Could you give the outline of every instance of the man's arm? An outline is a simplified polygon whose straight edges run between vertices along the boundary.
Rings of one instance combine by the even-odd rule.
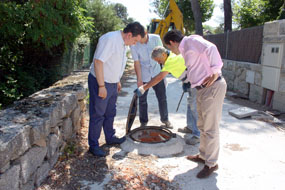
[[[155,86],[157,84],[166,77],[169,73],[170,72],[164,71],[162,72],[161,72],[150,81],[144,85],[143,84],[143,89],[146,90],[153,86]]]
[[[100,98],[101,96],[103,100],[104,99],[107,97],[107,91],[105,87],[104,77],[103,66],[104,63],[101,61],[97,59],[95,59],[94,62],[94,71],[96,76],[97,82],[99,86],[99,90],[98,95]]]
[[[134,61],[134,66],[137,78],[137,87],[141,87],[139,86],[143,85],[143,83],[141,73],[141,66],[139,61]]]

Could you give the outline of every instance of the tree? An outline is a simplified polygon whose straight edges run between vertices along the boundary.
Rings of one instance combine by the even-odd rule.
[[[224,7],[224,32],[231,31],[232,31],[232,13],[231,0],[225,0],[223,1]]]
[[[262,25],[266,22],[276,20],[278,16],[281,5],[282,6],[283,2],[280,0],[240,0],[239,2],[234,4],[234,22],[241,28],[245,28],[255,26]]]
[[[203,35],[202,19],[202,17],[199,1],[197,0],[188,0],[191,2],[192,10],[194,16],[195,24],[195,30],[196,34]]]
[[[176,0],[176,2],[179,8],[183,15],[183,21],[185,29],[185,33],[188,34],[195,30],[195,22],[191,5],[190,0]],[[205,22],[211,18],[213,13],[214,7],[214,1],[212,0],[203,0],[198,2],[200,2],[200,8],[202,16],[202,22]],[[169,11],[167,6],[169,1],[170,0],[155,0],[152,5],[153,5],[155,9],[154,12],[158,14],[160,17],[164,18],[168,15]]]
[[[124,24],[125,25],[126,25],[133,21],[133,19],[132,18],[128,18],[127,8],[122,4],[118,3],[117,2],[114,6],[114,9],[117,15],[122,21]]]
[[[283,5],[280,9],[280,12],[278,18],[280,20],[285,19],[285,1]]]
[[[84,7],[86,0],[69,0],[61,1],[51,0],[47,1],[41,0],[17,0],[7,1],[0,2],[0,104],[5,107],[14,101],[27,96],[39,90],[52,84],[60,77],[56,69],[58,62],[57,60],[62,56],[70,44],[74,43],[81,33],[86,32],[92,27],[85,14],[87,13]]]
[[[89,16],[93,18],[93,20],[94,30],[90,36],[91,38],[91,47],[89,51],[94,52],[98,41],[100,37],[101,36],[106,33],[112,31],[118,30],[122,28],[123,28],[124,25],[122,21],[117,15],[117,14],[114,9],[112,3],[111,5],[104,2],[104,0],[92,0],[94,1],[90,1],[90,3],[88,6],[88,12]],[[92,61],[92,54],[90,58]]]

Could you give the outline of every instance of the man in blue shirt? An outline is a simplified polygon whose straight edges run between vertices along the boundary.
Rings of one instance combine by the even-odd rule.
[[[113,127],[114,118],[116,114],[116,104],[118,93],[121,88],[120,80],[124,71],[127,59],[126,54],[127,47],[126,46],[135,44],[143,38],[145,34],[144,31],[144,27],[138,21],[127,25],[123,31],[117,31],[109,32],[100,37],[96,49],[88,78],[88,84],[90,100],[89,103],[89,112],[90,116],[88,140],[89,146],[89,152],[96,156],[106,156],[105,152],[99,148],[99,143],[98,141],[103,127],[105,138],[107,144],[120,144],[125,141],[125,137],[119,138],[115,136],[115,131]]]
[[[140,42],[135,45],[131,46],[131,51],[134,62],[135,71],[137,76],[137,86],[139,87],[148,82],[157,75],[159,74],[161,69],[159,64],[158,64],[153,60],[151,58],[151,54],[153,50],[156,46],[162,46],[162,42],[159,35],[153,34],[149,34],[148,35],[146,31],[145,37],[140,40]],[[169,122],[168,113],[165,81],[163,80],[156,84],[153,88],[155,92],[158,102],[161,122],[164,123],[167,128],[173,128],[172,124]],[[139,116],[140,122],[142,127],[146,126],[148,122],[148,106],[147,101],[148,89],[139,99]]]

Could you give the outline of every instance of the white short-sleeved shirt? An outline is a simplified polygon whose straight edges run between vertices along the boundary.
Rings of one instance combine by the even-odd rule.
[[[103,63],[104,81],[108,83],[118,83],[123,74],[126,64],[127,58],[126,56],[127,46],[125,46],[121,33],[121,31],[112,31],[114,32],[109,32],[101,36],[99,39],[94,56],[93,61],[90,67],[90,72],[95,78],[96,76],[94,69],[94,60],[96,59],[102,61]]]
[[[153,49],[157,46],[162,46],[162,42],[159,35],[153,34],[148,34],[149,38],[147,43],[142,45],[139,41],[137,44],[130,47],[133,60],[135,61],[139,61],[141,66],[141,70],[142,80],[144,82],[148,82],[154,77],[158,74],[159,74],[161,69],[159,64],[152,59],[151,56]]]

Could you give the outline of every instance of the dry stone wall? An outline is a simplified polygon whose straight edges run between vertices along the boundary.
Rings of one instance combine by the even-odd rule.
[[[85,104],[87,92],[87,78],[88,72],[77,72],[62,80],[59,81],[49,88],[45,89],[34,94],[25,99],[17,102],[11,107],[5,110],[0,111],[0,190],[23,190],[27,189],[31,190],[38,186],[47,177],[49,172],[53,167],[57,161],[67,142],[76,136],[76,134],[80,128],[82,119],[86,109]]]

